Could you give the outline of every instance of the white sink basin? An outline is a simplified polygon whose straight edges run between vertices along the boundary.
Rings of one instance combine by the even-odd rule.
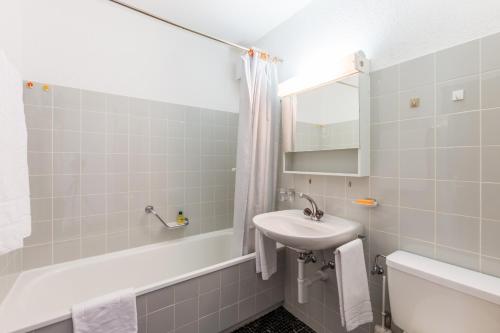
[[[302,210],[287,210],[267,213],[255,216],[253,219],[256,228],[268,237],[275,240],[284,245],[300,250],[318,250],[327,249],[339,246],[357,238],[362,232],[363,228],[360,223],[329,215],[324,215],[320,222],[314,221],[308,217],[304,216]]]

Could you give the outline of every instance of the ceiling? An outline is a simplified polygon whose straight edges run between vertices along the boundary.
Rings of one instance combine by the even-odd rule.
[[[277,26],[305,7],[311,0],[224,0],[123,0],[124,2],[150,12],[179,24],[232,42],[239,43],[249,46]]]

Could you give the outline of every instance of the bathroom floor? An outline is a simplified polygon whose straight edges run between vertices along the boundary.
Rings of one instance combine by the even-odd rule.
[[[232,333],[315,333],[315,331],[310,328],[282,307],[280,307],[275,310],[235,331]]]

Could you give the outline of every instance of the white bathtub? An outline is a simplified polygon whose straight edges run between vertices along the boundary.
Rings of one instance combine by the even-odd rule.
[[[71,305],[117,290],[134,287],[138,296],[177,283],[250,260],[255,257],[255,253],[235,258],[231,258],[231,249],[232,229],[224,230],[146,246],[75,261],[30,270],[22,273],[0,307],[0,332],[27,332],[71,317]]]

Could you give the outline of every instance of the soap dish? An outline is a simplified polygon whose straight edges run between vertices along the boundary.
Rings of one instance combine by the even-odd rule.
[[[378,206],[378,202],[376,199],[370,198],[365,198],[363,199],[359,199],[352,201],[352,203],[357,205],[369,208],[373,208]]]

